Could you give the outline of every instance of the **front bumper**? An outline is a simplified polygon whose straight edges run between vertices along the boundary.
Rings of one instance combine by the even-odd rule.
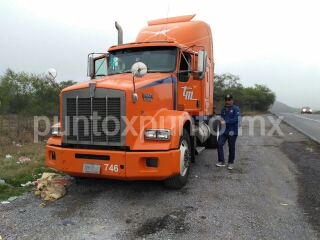
[[[163,180],[169,177],[176,175],[180,172],[180,149],[164,151],[136,151],[132,152],[122,151],[97,150],[83,149],[75,149],[63,148],[56,146],[46,145],[46,166],[58,170],[71,176],[102,178],[129,180]],[[92,173],[84,172],[84,165],[100,165],[98,172]]]

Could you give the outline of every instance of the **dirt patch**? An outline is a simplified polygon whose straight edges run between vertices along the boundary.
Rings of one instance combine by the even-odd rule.
[[[158,218],[147,219],[135,233],[136,237],[145,237],[152,234],[159,233],[164,230],[168,230],[173,233],[176,234],[181,234],[185,233],[188,229],[188,227],[185,223],[185,218],[187,213],[188,212],[184,209],[180,210],[177,210]]]

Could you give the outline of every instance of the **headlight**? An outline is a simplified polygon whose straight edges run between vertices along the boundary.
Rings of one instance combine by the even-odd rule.
[[[60,136],[60,126],[51,126],[51,132],[52,136]]]
[[[170,140],[170,130],[164,129],[146,129],[144,135],[145,135],[145,139],[162,140]]]
[[[308,110],[311,112],[312,112],[312,109]]]

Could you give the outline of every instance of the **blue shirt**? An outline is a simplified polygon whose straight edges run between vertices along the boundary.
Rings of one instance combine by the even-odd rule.
[[[221,134],[234,135],[238,135],[238,124],[241,115],[239,107],[238,107],[234,105],[230,105],[228,110],[227,111],[225,106],[224,106],[221,111],[221,117],[222,117],[226,124],[219,127],[222,132],[224,127],[225,127],[225,131],[220,133],[223,133]]]

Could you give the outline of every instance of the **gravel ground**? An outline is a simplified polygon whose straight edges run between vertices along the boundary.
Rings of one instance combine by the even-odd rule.
[[[187,186],[181,190],[172,190],[165,187],[162,182],[152,181],[120,181],[100,179],[85,179],[68,186],[66,196],[54,202],[47,202],[41,207],[42,200],[32,191],[18,198],[9,204],[0,205],[0,235],[4,240],[29,239],[298,239],[320,239],[320,191],[320,153],[319,146],[286,124],[280,126],[284,136],[280,136],[276,133],[271,136],[260,136],[260,128],[256,125],[254,136],[249,136],[248,124],[245,120],[242,126],[243,134],[237,141],[237,152],[235,168],[231,171],[215,167],[217,156],[216,150],[207,150],[196,158],[196,162],[193,166]],[[273,127],[266,119],[266,134]]]

